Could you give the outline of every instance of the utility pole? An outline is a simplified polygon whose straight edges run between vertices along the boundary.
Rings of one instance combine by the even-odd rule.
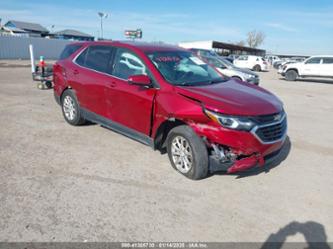
[[[108,14],[102,12],[98,12],[98,16],[100,17],[100,25],[101,33],[100,31],[101,37],[99,38],[103,39],[103,18],[105,18],[105,20],[108,16]]]

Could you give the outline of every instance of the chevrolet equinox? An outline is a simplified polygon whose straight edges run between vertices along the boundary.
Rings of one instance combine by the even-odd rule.
[[[232,173],[247,170],[251,168],[264,166],[266,159],[275,155],[280,151],[286,137],[287,121],[282,102],[274,95],[260,87],[244,82],[226,77],[187,50],[174,46],[134,42],[100,41],[92,42],[73,43],[67,46],[54,66],[54,92],[57,102],[61,105],[64,118],[71,125],[81,125],[88,121],[96,123],[150,146],[154,149],[167,152],[173,168],[190,179],[198,179],[205,178],[212,168]]]

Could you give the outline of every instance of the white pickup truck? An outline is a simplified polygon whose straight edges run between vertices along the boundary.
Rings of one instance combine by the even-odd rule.
[[[325,56],[313,56],[304,61],[305,62],[287,64],[278,70],[280,74],[285,77],[286,80],[290,81],[294,81],[300,78],[310,77],[319,78],[333,78],[333,55]]]

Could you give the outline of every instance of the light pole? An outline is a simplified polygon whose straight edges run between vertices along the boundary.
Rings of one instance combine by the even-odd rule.
[[[108,14],[102,12],[98,12],[98,16],[100,17],[100,21],[101,35],[101,39],[103,39],[103,18],[107,18],[108,16]]]

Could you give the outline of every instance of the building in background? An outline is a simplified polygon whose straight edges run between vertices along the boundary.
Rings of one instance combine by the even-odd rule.
[[[82,41],[94,41],[94,36],[75,30],[70,29],[66,29],[66,30],[59,31],[52,34],[53,37],[59,39],[71,40]]]
[[[214,41],[195,41],[193,42],[182,42],[178,44],[181,47],[190,49],[191,48],[203,49],[212,50],[216,52],[221,55],[226,56],[233,54],[239,55],[243,54],[248,55],[252,55],[265,56],[266,52],[265,50],[248,47],[231,44],[222,42]]]
[[[13,20],[9,20],[3,27],[5,29],[9,32],[15,35],[22,35],[32,37],[45,37],[49,35],[49,31],[46,28],[39,24],[35,23],[25,22]]]

